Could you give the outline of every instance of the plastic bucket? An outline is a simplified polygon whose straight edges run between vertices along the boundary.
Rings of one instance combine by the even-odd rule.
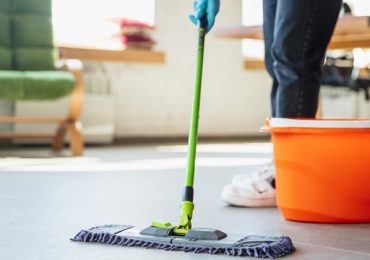
[[[271,118],[261,130],[271,132],[276,166],[276,187],[277,205],[285,218],[289,220],[308,222],[337,223],[351,223],[370,222],[370,119],[339,120],[335,119],[322,119],[316,120]]]

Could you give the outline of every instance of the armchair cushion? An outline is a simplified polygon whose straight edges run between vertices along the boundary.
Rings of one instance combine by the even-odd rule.
[[[0,46],[0,70],[8,70],[12,69],[12,53],[8,48],[4,48]]]
[[[10,4],[9,0],[0,0],[0,10],[4,11],[2,12],[7,12],[9,10],[10,6]]]
[[[0,69],[13,70],[32,70],[55,70],[56,51],[54,47],[52,22],[51,13],[51,0],[0,0],[0,46],[1,50],[0,57]]]
[[[56,51],[52,49],[48,49],[37,47],[25,47],[21,48],[16,48],[13,53],[14,57],[14,64],[17,69],[22,71],[49,70],[55,70],[55,66],[54,61],[57,55]]]
[[[20,78],[20,72],[14,71],[0,71],[0,96],[1,98],[12,99],[18,99],[23,96],[23,80],[21,76]]]
[[[72,74],[68,72],[58,71],[29,71],[25,72],[21,71],[0,71],[0,98],[9,99],[46,100],[56,99],[70,94],[74,87],[74,78]]]
[[[54,70],[56,57],[53,45],[53,38],[51,17],[40,15],[18,13],[13,15],[12,19],[13,23],[13,49],[14,61],[13,65],[15,70]]]
[[[51,16],[52,5],[52,1],[48,0],[11,0],[12,2],[13,8],[17,10],[18,12],[33,13],[41,14],[47,16]],[[1,1],[8,1],[6,0],[0,0]]]
[[[2,9],[0,9],[0,46],[9,47],[10,47],[10,36],[9,38],[10,32],[10,23],[9,16],[2,12]]]
[[[36,99],[38,100],[43,99],[47,100],[60,98],[61,97],[70,94],[74,87],[75,83],[74,77],[71,73],[62,71],[37,71],[33,72],[24,72],[24,94],[23,99]]]
[[[4,0],[0,0],[0,70],[7,70],[12,69],[13,66],[12,61],[12,52],[10,48],[11,41],[9,36],[10,34],[10,21],[9,16],[4,13],[4,9],[8,9],[7,3],[8,2]]]
[[[46,16],[30,14],[22,14],[18,13],[13,15],[12,19],[13,23],[13,43],[14,47],[53,47],[53,42],[52,25],[51,18]]]

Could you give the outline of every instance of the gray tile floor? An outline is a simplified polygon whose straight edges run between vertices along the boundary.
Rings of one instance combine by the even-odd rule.
[[[74,158],[50,153],[47,148],[28,148],[0,149],[0,260],[18,259],[56,260],[63,259],[169,259],[231,259],[226,256],[198,255],[189,253],[87,244],[73,243],[68,239],[81,229],[101,224],[114,223],[132,224],[144,226],[155,220],[178,222],[179,213],[178,207],[186,168],[186,147],[182,145],[152,145],[148,146],[133,146],[88,148],[84,158]],[[219,200],[220,191],[233,175],[251,172],[271,157],[271,146],[266,143],[230,143],[228,144],[200,144],[197,164],[194,225],[218,228],[230,234],[243,235],[252,234],[284,234],[291,237],[297,249],[288,259],[370,259],[370,224],[342,225],[325,225],[289,222],[283,219],[276,208],[252,209],[228,207]]]

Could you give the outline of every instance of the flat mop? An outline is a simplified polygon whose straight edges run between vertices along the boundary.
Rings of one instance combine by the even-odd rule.
[[[194,207],[193,200],[193,187],[195,164],[197,136],[198,126],[203,59],[206,22],[200,20],[198,28],[199,37],[198,42],[198,51],[196,71],[195,89],[193,100],[193,107],[189,137],[189,144],[187,176],[181,204],[181,216],[179,225],[175,226],[169,223],[165,223],[153,222],[151,226],[143,229],[128,225],[105,225],[91,228],[87,230],[82,230],[71,240],[81,242],[96,242],[113,245],[128,246],[133,246],[162,249],[170,251],[179,251],[214,254],[225,254],[231,256],[249,256],[261,258],[274,258],[284,256],[294,251],[294,247],[290,238],[285,236],[278,237],[274,236],[269,236],[251,235],[243,237],[239,237],[227,236],[223,231],[206,228],[192,228],[191,221]]]

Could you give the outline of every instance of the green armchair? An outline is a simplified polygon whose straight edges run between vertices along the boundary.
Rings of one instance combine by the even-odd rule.
[[[51,135],[40,133],[0,133],[0,138],[30,138],[34,139],[53,138],[53,147],[56,151],[63,149],[65,133],[69,132],[71,149],[74,156],[82,156],[84,147],[79,118],[82,109],[84,88],[81,63],[77,61],[67,61],[57,67],[57,51],[54,46],[51,14],[52,6],[51,0],[0,0],[0,99],[13,100],[34,100],[38,102],[45,100],[54,100],[69,95],[70,99],[69,114],[64,118],[48,117],[26,117],[0,116],[0,123],[58,123],[57,133]]]

